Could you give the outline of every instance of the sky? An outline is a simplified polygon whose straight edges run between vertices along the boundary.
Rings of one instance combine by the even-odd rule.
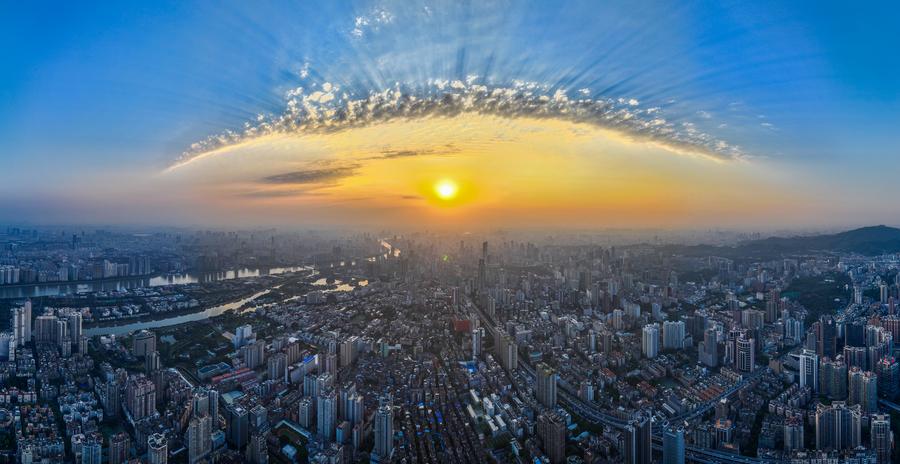
[[[898,222],[900,155],[900,5],[893,1],[851,5],[844,2],[470,1],[423,2],[406,0],[361,2],[155,2],[151,4],[6,2],[0,8],[0,199],[0,222],[23,224],[146,224],[230,227],[275,226],[645,228],[708,228],[845,227]]]

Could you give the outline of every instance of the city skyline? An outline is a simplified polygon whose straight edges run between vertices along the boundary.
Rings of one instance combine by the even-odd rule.
[[[810,5],[693,3],[673,6],[657,2],[598,5],[591,3],[330,2],[324,5],[161,4],[137,7],[103,5],[90,12],[77,7],[7,6],[3,40],[16,44],[5,63],[2,96],[11,104],[0,107],[0,152],[6,168],[0,174],[0,221],[27,224],[101,224],[213,226],[428,227],[433,229],[532,228],[585,229],[596,228],[838,228],[887,223],[900,211],[887,199],[900,194],[896,181],[900,85],[890,77],[900,65],[892,47],[898,43],[895,5],[879,5],[876,11],[847,11],[838,3]]]

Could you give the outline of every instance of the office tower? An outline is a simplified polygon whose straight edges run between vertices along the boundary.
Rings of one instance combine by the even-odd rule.
[[[325,443],[329,443],[334,440],[335,430],[337,423],[337,399],[333,389],[328,388],[318,394],[316,410],[317,422],[317,433]]]
[[[815,416],[816,436],[816,448],[821,451],[835,451],[855,448],[861,444],[861,410],[859,406],[848,406],[843,402],[833,402],[830,406],[822,404],[817,405]]]
[[[148,353],[156,350],[156,337],[153,332],[146,330],[142,330],[133,335],[133,354],[138,357],[144,357]]]
[[[544,363],[539,363],[535,366],[536,376],[536,398],[538,402],[547,407],[552,408],[556,407],[557,397],[557,373],[548,365]]]
[[[848,404],[853,405],[860,405],[863,413],[866,414],[877,412],[877,394],[878,390],[877,386],[878,378],[873,372],[867,371],[863,371],[857,367],[852,367],[848,374]]]
[[[188,459],[190,464],[194,464],[208,455],[212,449],[212,442],[211,438],[212,430],[212,421],[209,415],[194,416],[190,421],[188,426],[187,437]]]
[[[900,366],[894,357],[885,356],[876,364],[876,371],[878,378],[878,390],[881,397],[892,401],[897,399],[900,388]]]
[[[704,339],[701,343],[698,350],[699,362],[709,367],[716,367],[718,364],[718,350],[717,333],[715,328],[709,328],[704,331]]]
[[[232,404],[225,408],[226,420],[226,437],[229,444],[233,449],[240,450],[246,446],[249,438],[249,414],[247,410],[241,406]]]
[[[165,435],[161,433],[155,433],[149,436],[147,445],[148,447],[148,464],[167,464],[168,452],[168,441]]]
[[[103,436],[98,434],[89,434],[83,439],[81,446],[81,464],[102,464],[102,452]]]
[[[235,351],[236,350],[248,343],[253,336],[252,329],[251,325],[247,324],[236,328],[234,336],[232,340]]]
[[[120,432],[110,437],[109,442],[109,464],[124,464],[129,458],[130,448],[131,444],[129,435],[125,432]]]
[[[132,419],[136,421],[156,414],[156,388],[153,382],[148,378],[141,376],[129,377],[125,388],[126,406]]]
[[[158,351],[150,351],[145,356],[145,371],[148,376],[161,368],[160,356]]]
[[[832,316],[828,315],[824,315],[819,318],[817,329],[817,354],[821,357],[825,357],[834,358],[837,352],[837,330],[835,322]]]
[[[810,350],[803,350],[799,357],[800,383],[800,387],[808,387],[817,393],[819,388],[818,371],[818,355]]]
[[[736,366],[739,372],[749,373],[753,371],[755,364],[755,344],[753,338],[747,338],[743,335],[736,340]]]
[[[624,456],[626,464],[650,464],[652,459],[652,439],[651,435],[652,431],[652,423],[650,418],[646,416],[641,415],[629,421],[624,430],[625,442]]]
[[[803,420],[799,417],[793,416],[786,419],[784,425],[784,447],[785,451],[794,451],[804,449],[804,429]]]
[[[685,440],[683,427],[676,425],[665,427],[663,434],[663,464],[685,464]]]
[[[642,353],[647,358],[654,358],[657,356],[659,349],[659,325],[655,323],[653,324],[649,324],[643,327],[642,332]]]
[[[885,464],[891,462],[891,456],[894,444],[893,436],[893,432],[891,431],[890,416],[886,414],[876,414],[871,417],[870,434],[870,449],[876,452],[877,464]]]
[[[287,370],[287,361],[285,353],[276,353],[268,359],[267,363],[268,379],[283,382],[285,378]]]
[[[665,321],[663,324],[663,349],[670,349],[679,350],[684,347],[685,333],[685,323],[682,321]]]
[[[539,416],[537,423],[537,435],[541,439],[543,452],[549,457],[551,464],[559,464],[565,462],[566,434],[566,425],[564,420],[558,416],[555,412],[547,411]]]
[[[389,461],[393,453],[393,410],[390,398],[383,398],[375,414],[374,421],[374,447],[373,451],[382,461]]]

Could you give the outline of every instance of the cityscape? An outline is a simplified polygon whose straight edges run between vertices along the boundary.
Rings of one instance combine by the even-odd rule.
[[[900,462],[900,237],[899,68],[900,6],[734,2],[367,1],[327,2],[188,2],[7,5],[0,19],[9,70],[1,78],[0,147],[0,464],[332,464],[357,463],[673,464],[696,463],[882,464]]]

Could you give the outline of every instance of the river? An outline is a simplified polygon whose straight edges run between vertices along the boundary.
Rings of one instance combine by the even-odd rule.
[[[209,273],[198,273],[166,274],[149,277],[132,277],[75,283],[57,282],[28,285],[0,286],[0,299],[18,299],[48,296],[55,296],[105,291],[123,291],[128,289],[172,285],[179,285],[264,276],[265,275],[275,275],[313,269],[308,266],[294,266],[263,269],[255,269],[247,268]]]

